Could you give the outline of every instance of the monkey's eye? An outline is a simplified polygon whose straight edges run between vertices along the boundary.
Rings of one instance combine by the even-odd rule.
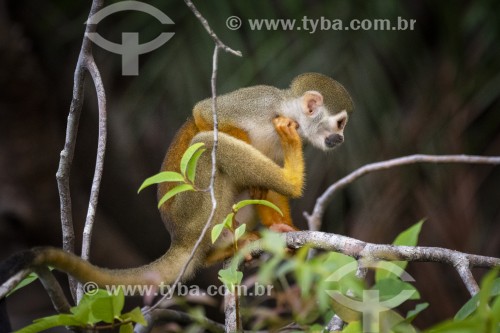
[[[337,127],[339,130],[343,129],[343,128],[345,124],[345,118],[338,120],[337,123]]]

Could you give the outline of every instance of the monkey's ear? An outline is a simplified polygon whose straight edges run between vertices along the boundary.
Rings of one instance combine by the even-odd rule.
[[[323,97],[320,92],[314,91],[306,91],[302,97],[302,107],[305,113],[308,114],[313,114],[315,110],[319,107],[323,105]]]

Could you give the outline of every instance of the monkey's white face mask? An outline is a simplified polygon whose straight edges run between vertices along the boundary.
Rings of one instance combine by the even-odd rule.
[[[327,151],[333,149],[339,145],[344,141],[344,129],[348,120],[348,115],[346,109],[340,112],[332,115],[323,103],[323,97],[318,91],[306,91],[302,97],[296,99],[292,104],[285,108],[285,116],[295,120],[299,125],[298,132],[301,137],[309,142],[314,146],[322,150]]]

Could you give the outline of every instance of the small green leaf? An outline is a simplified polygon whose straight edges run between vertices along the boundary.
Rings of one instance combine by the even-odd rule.
[[[414,300],[420,298],[419,294],[415,287],[409,283],[398,279],[388,278],[377,281],[375,285],[371,288],[374,290],[379,290],[380,295],[380,299],[389,301],[397,297],[403,302],[410,299]],[[396,304],[392,308],[397,306],[400,304]]]
[[[212,243],[215,243],[217,239],[218,239],[224,228],[224,223],[220,223],[222,224],[217,224],[214,226],[213,227],[211,233],[211,237]]]
[[[165,182],[184,182],[185,180],[183,176],[179,173],[170,171],[165,171],[157,174],[148,178],[143,182],[138,191],[138,193],[145,188],[151,185],[160,183]]]
[[[219,270],[219,280],[224,283],[224,284],[230,291],[234,293],[235,287],[235,286],[240,284],[242,280],[243,276],[242,272],[237,270],[232,267],[230,267],[226,269]]]
[[[204,143],[198,143],[191,145],[184,153],[181,160],[180,165],[181,174],[186,177],[186,172],[188,165],[188,164],[193,157],[197,150],[204,146]]]
[[[35,320],[34,323],[19,330],[15,333],[35,333],[50,329],[51,328],[59,326],[81,326],[85,324],[75,319],[73,315],[69,314],[59,314],[52,316],[46,317]]]
[[[12,290],[7,294],[7,297],[14,293],[16,291],[30,284],[34,281],[38,279],[38,275],[36,273],[32,272],[27,276]]]
[[[399,234],[396,238],[393,243],[394,245],[403,246],[416,246],[418,241],[418,237],[424,220],[422,220],[412,226]],[[393,271],[384,269],[377,269],[375,273],[375,280],[377,281],[382,280],[388,278],[396,278],[400,276]],[[407,265],[407,261],[393,261],[392,264],[397,265],[393,267],[396,269],[401,268],[400,272],[403,272]],[[386,268],[391,266],[385,266]]]
[[[264,205],[273,209],[283,216],[283,214],[281,210],[275,205],[269,201],[265,200],[243,200],[233,205],[233,211],[237,212],[240,209],[244,207],[249,205],[253,205],[257,204]]]
[[[147,323],[139,307],[137,307],[128,313],[122,314],[121,318],[125,321],[125,320],[129,320],[147,327]]]
[[[197,163],[202,153],[206,151],[205,147],[204,149],[200,149],[194,153],[192,157],[189,161],[187,165],[187,179],[193,183],[194,183]]]
[[[418,241],[418,237],[424,220],[422,220],[417,223],[406,230],[400,233],[396,238],[393,243],[395,245],[416,246]]]
[[[182,184],[173,188],[164,195],[161,199],[158,204],[158,208],[159,208],[167,201],[174,196],[182,192],[193,190],[194,190],[193,186],[190,184]]]
[[[235,214],[233,213],[229,213],[226,217],[222,223],[227,229],[232,230],[233,230],[233,219]]]
[[[128,323],[128,324],[121,325],[119,329],[119,333],[133,333],[133,327],[132,323]]]
[[[465,303],[456,314],[453,319],[460,321],[465,319],[469,316],[477,309],[479,300],[479,294],[476,294]]]
[[[246,230],[246,224],[241,224],[235,231],[235,236],[234,236],[236,241],[240,239],[241,235],[242,237]]]
[[[408,311],[406,318],[406,320],[409,320],[409,322],[413,321],[419,313],[428,308],[429,304],[430,303],[420,303],[416,305],[415,309]]]

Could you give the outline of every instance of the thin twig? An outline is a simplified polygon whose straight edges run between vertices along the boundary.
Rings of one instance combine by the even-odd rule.
[[[231,333],[232,332],[240,332],[242,328],[241,321],[239,314],[239,298],[237,287],[233,292],[226,288],[224,296],[224,301],[225,323],[225,332]],[[224,270],[225,269],[229,268],[231,264],[231,260],[226,260],[223,265]]]
[[[398,166],[419,163],[459,163],[482,164],[500,164],[500,157],[496,156],[490,157],[485,156],[463,155],[429,155],[417,154],[369,164],[362,166],[331,185],[317,200],[312,214],[303,213],[308,222],[310,231],[316,231],[320,230],[322,217],[326,207],[335,192],[345,187],[362,176],[371,172],[389,169]]]
[[[65,142],[63,150],[61,151],[59,165],[56,175],[60,200],[63,246],[63,250],[74,253],[74,230],[72,214],[72,206],[69,181],[72,162],[73,160],[80,116],[84,98],[84,85],[87,60],[92,53],[92,43],[85,35],[83,39],[81,48],[74,74],[73,94],[68,117]],[[103,5],[104,0],[93,0],[89,14],[89,18],[101,9]],[[76,290],[77,282],[71,277],[69,277],[70,289],[74,299],[76,302]],[[98,25],[86,25],[85,33],[88,34],[96,31]]]
[[[214,41],[217,47],[222,49],[225,51],[237,56],[242,56],[242,55],[241,51],[237,51],[232,49],[227,46],[222,42],[211,28],[208,23],[207,21],[201,14],[192,2],[191,0],[184,0],[186,4],[202,24],[205,29],[210,36]]]
[[[215,46],[212,61],[211,92],[212,92],[212,105],[214,142],[211,154],[212,162],[211,178],[210,179],[209,191],[212,203],[212,209],[207,221],[199,237],[192,250],[188,259],[182,268],[173,285],[172,289],[157,302],[149,308],[144,311],[144,314],[147,314],[154,310],[167,298],[173,295],[176,287],[179,283],[184,275],[187,268],[194,256],[210,227],[212,223],[217,205],[214,186],[216,171],[216,155],[218,143],[218,132],[217,103],[216,85],[218,64],[218,53],[220,48],[235,55],[241,56],[241,52],[233,50],[225,45],[216,35],[210,27],[205,19],[190,0],[185,0],[186,4],[194,14],[198,18],[209,34],[215,41]]]
[[[214,142],[211,155],[212,162],[212,166],[210,182],[208,189],[211,197],[212,207],[210,214],[205,225],[186,262],[183,266],[175,281],[171,290],[145,312],[148,313],[156,308],[166,299],[172,296],[176,287],[181,280],[200,245],[211,226],[217,206],[217,201],[215,195],[215,187],[214,189],[216,170],[216,154],[218,143],[218,122],[216,110],[217,107],[216,102],[216,88],[217,66],[217,60],[219,47],[216,45],[214,50],[213,59],[213,68],[211,81],[212,93],[212,106],[214,126]]]
[[[99,120],[98,125],[98,142],[95,169],[92,183],[88,209],[83,233],[81,258],[85,260],[89,260],[92,232],[95,218],[99,192],[102,176],[104,163],[104,159],[106,147],[107,129],[106,95],[101,76],[98,68],[92,55],[89,55],[86,62],[86,66],[93,80],[97,95]],[[82,285],[79,283],[77,291],[77,299],[80,300],[83,295]]]

